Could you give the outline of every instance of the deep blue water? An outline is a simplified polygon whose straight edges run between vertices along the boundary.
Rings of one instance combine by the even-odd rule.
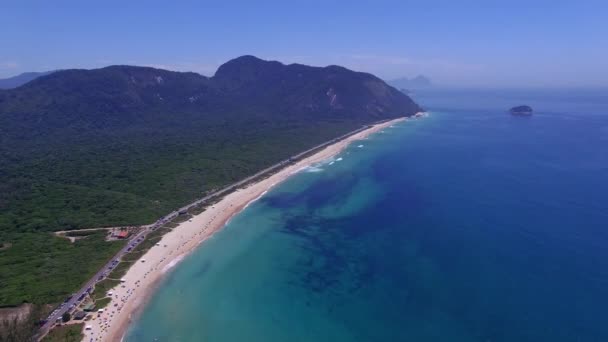
[[[608,341],[608,103],[602,92],[462,91],[427,91],[414,94],[415,99],[432,112],[429,117],[403,123],[351,146],[334,160],[299,173],[254,203],[182,263],[167,278],[128,333],[127,341],[292,341]],[[530,118],[509,116],[505,110],[517,104],[531,104],[537,112]]]

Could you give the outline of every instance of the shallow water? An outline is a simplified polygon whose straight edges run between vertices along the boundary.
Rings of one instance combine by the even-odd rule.
[[[502,93],[498,94],[426,93],[414,94],[417,100],[432,111],[429,117],[402,123],[354,144],[336,158],[304,170],[253,203],[171,272],[128,332],[127,341],[363,341],[608,341],[608,248],[608,104],[593,95],[564,98],[559,94]],[[523,100],[537,110],[531,119],[505,115],[505,104],[518,105]]]

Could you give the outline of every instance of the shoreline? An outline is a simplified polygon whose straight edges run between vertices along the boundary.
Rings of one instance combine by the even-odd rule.
[[[354,141],[360,140],[407,118],[402,117],[374,125],[325,147],[311,155],[283,168],[267,177],[226,194],[221,200],[208,206],[204,211],[181,223],[163,236],[156,246],[152,247],[137,261],[129,269],[123,277],[124,282],[111,289],[112,293],[111,300],[102,314],[95,314],[96,318],[85,323],[85,327],[91,325],[91,330],[83,329],[84,341],[113,341],[122,340],[130,324],[141,312],[163,277],[206,240],[222,228],[236,215],[271,189],[307,167],[332,157],[340,153]]]

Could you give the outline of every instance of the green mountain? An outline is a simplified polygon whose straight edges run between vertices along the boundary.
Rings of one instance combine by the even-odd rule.
[[[321,68],[265,61],[251,56],[243,56],[225,63],[211,79],[194,73],[182,73],[143,67],[114,66],[93,70],[64,70],[40,77],[21,87],[0,92],[0,205],[3,229],[51,230],[102,225],[149,222],[163,213],[198,196],[204,191],[231,182],[280,159],[366,123],[414,113],[420,109],[410,98],[369,74],[355,72],[336,66]]]
[[[22,302],[51,303],[73,290],[102,264],[116,247],[104,246],[102,238],[88,238],[75,243],[55,237],[48,232],[80,228],[148,223],[209,191],[243,178],[292,155],[371,122],[413,114],[421,109],[409,97],[389,86],[373,75],[355,72],[336,66],[322,68],[266,61],[250,56],[243,56],[227,62],[210,78],[194,73],[175,72],[145,67],[115,66],[92,70],[63,70],[39,77],[15,89],[0,90],[0,306]]]

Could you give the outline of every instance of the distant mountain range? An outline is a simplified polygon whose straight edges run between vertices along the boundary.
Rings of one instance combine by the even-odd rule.
[[[55,71],[47,71],[45,72],[29,72],[23,73],[19,75],[4,79],[0,79],[0,89],[10,89],[18,87],[31,81],[41,76],[47,75]]]
[[[432,81],[427,77],[422,75],[418,75],[418,76],[411,78],[404,77],[388,81],[387,82],[392,86],[398,89],[408,90],[432,87]]]

